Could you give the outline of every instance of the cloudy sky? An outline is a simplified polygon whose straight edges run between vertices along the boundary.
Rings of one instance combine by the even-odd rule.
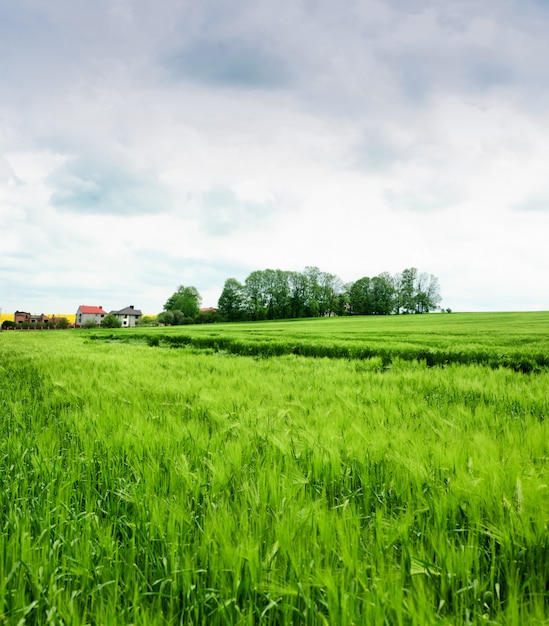
[[[132,304],[148,313],[157,313],[178,285],[193,285],[202,293],[204,306],[215,306],[227,277],[244,281],[251,271],[269,268],[301,271],[310,264],[348,281],[412,267],[439,277],[443,306],[458,311],[549,310],[549,2],[542,0],[233,0],[0,0],[0,309],[72,313],[81,304],[100,304],[110,311]]]

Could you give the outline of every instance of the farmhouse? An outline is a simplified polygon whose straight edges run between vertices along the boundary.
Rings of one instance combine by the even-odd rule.
[[[30,313],[21,311],[16,311],[14,314],[14,320],[15,324],[19,325],[26,324],[33,324],[40,325],[48,323],[50,321],[48,317],[44,314],[36,315],[31,315]]]
[[[121,321],[122,327],[135,327],[139,322],[142,316],[141,310],[135,309],[133,305],[131,305],[119,311],[111,311],[110,313],[115,316]]]
[[[93,322],[97,325],[100,325],[101,321],[108,313],[100,306],[92,306],[82,305],[78,307],[76,314],[76,325],[81,326],[87,322]]]

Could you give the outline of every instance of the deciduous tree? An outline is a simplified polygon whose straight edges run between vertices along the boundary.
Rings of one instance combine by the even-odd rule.
[[[164,306],[164,311],[181,311],[186,318],[194,318],[198,313],[202,299],[197,289],[192,286],[186,287],[181,284],[178,288],[166,302]]]
[[[242,320],[245,314],[244,305],[244,287],[236,278],[228,278],[225,282],[223,290],[218,301],[218,310],[225,320],[232,322]]]
[[[373,313],[373,309],[371,287],[371,279],[368,277],[362,277],[353,283],[349,290],[349,304],[351,309],[351,313],[357,315],[369,315]]]
[[[418,274],[416,281],[416,313],[427,313],[437,308],[441,300],[439,285],[437,277],[431,274],[423,272],[423,273]]]
[[[65,317],[60,317],[57,321],[57,328],[61,329],[65,329],[69,328],[69,322],[67,318]]]

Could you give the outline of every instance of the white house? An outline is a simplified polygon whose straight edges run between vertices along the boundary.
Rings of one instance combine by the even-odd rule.
[[[110,313],[115,316],[121,321],[122,327],[135,327],[138,323],[142,316],[141,310],[135,309],[133,305],[131,305],[119,311],[111,311]]]

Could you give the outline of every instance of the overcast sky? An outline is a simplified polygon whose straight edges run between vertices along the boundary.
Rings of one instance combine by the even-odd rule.
[[[543,0],[237,0],[0,0],[0,307],[3,312],[73,313],[81,303],[117,310],[130,304],[155,314],[180,284],[196,286],[206,306],[215,306],[227,277],[244,281],[251,271],[269,268],[302,271],[310,264],[347,281],[412,267],[439,277],[443,306],[458,311],[549,310],[549,2]]]

